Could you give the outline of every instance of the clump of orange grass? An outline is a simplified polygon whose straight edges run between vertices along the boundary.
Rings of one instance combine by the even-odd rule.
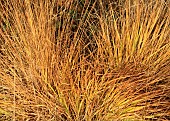
[[[17,0],[9,0],[5,1],[0,1],[0,62],[0,120],[10,120],[23,121],[28,120],[37,121],[41,120],[46,121],[123,121],[170,120],[170,61],[170,28],[168,1],[158,0],[150,1],[136,0],[114,1],[120,5],[115,7],[115,3],[109,3],[106,8],[101,0],[91,3],[88,1],[81,1],[84,5],[80,10],[79,5],[80,1],[68,0],[64,2],[49,0],[38,0],[40,1],[28,0],[23,1]]]

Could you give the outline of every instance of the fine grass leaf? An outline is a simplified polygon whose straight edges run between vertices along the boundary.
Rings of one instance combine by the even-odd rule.
[[[0,114],[2,114],[9,115],[10,113],[1,108],[0,109]]]

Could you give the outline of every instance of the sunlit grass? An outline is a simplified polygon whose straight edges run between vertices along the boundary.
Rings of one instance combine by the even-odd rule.
[[[107,2],[82,0],[78,1],[74,0],[66,0],[65,2],[49,0],[42,0],[38,1],[28,0],[23,1],[17,0],[8,0],[6,1],[0,1],[0,92],[0,120],[5,120],[10,121],[14,120],[19,121],[31,120],[54,121],[139,121],[156,120],[165,121],[170,119],[170,37],[170,30],[169,5],[168,1],[156,0],[152,1],[136,0],[118,0],[111,3]]]

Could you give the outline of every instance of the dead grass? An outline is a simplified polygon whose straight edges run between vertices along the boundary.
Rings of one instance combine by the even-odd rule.
[[[58,2],[51,0],[42,0],[38,1],[28,0],[23,1],[17,0],[10,0],[6,1],[0,1],[0,22],[1,26],[0,31],[0,120],[15,121],[83,121],[152,121],[156,120],[165,121],[170,119],[170,62],[170,30],[169,5],[168,1],[158,0],[151,1],[137,0],[133,1],[127,0],[123,1],[115,1],[119,6],[114,3],[108,5],[100,0],[93,3],[86,1],[77,2],[74,0],[68,0],[64,2]]]

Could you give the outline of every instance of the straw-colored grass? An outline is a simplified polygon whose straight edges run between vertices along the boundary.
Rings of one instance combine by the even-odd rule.
[[[0,3],[0,121],[148,121],[170,121],[170,33],[169,2],[165,0],[120,0],[109,2],[98,0],[93,2],[89,0],[68,0],[64,1],[56,0],[1,0]]]

